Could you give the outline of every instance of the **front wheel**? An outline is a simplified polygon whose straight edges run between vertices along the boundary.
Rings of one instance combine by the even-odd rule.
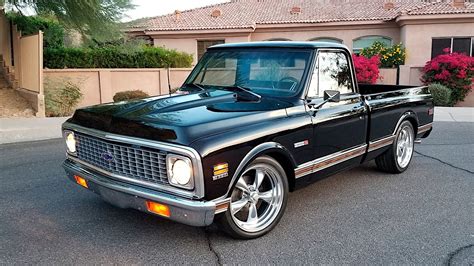
[[[415,136],[414,129],[412,125],[409,121],[403,121],[399,127],[397,131],[395,140],[391,147],[385,152],[377,157],[375,160],[377,166],[380,170],[391,173],[401,173],[405,171],[408,167],[412,159],[413,154],[414,150],[414,142]]]
[[[241,174],[232,191],[228,210],[221,216],[221,223],[226,231],[233,237],[244,239],[250,239],[259,237],[271,231],[277,224],[281,218],[285,210],[289,191],[287,177],[285,171],[277,161],[265,155],[254,160]]]

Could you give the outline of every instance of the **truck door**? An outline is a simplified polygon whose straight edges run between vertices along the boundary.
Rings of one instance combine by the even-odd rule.
[[[313,164],[311,172],[314,173],[327,169],[325,172],[329,173],[351,165],[360,163],[366,149],[367,117],[367,111],[362,97],[357,91],[355,84],[355,75],[353,72],[349,54],[344,50],[331,49],[327,50],[319,50],[317,54],[317,58],[307,95],[308,105],[307,109],[312,118],[313,126],[313,154],[314,160],[308,164]],[[323,95],[325,90],[338,90],[341,94],[340,101],[336,103],[327,103],[317,110],[316,105],[323,102]]]

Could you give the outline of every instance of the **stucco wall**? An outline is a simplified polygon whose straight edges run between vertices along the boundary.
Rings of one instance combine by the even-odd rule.
[[[474,36],[474,22],[470,23],[454,23],[432,24],[410,25],[406,25],[402,26],[400,36],[401,34],[401,39],[407,49],[407,56],[405,64],[408,65],[423,65],[431,59],[432,38],[441,37],[471,36]]]
[[[45,89],[48,90],[48,83],[62,83],[70,81],[79,86],[84,96],[78,106],[81,107],[113,101],[113,97],[117,92],[131,90],[141,90],[151,95],[161,95],[169,93],[168,86],[167,69],[44,69],[45,85]],[[185,68],[170,69],[170,82],[172,90],[179,87],[190,73],[191,69]]]
[[[358,28],[354,27],[346,28],[338,27],[340,28],[328,27],[305,27],[289,29],[283,29],[280,31],[270,31],[272,32],[257,29],[251,36],[251,41],[262,41],[277,38],[283,38],[295,41],[307,41],[315,38],[330,37],[342,40],[345,45],[352,49],[352,41],[357,38],[365,36],[378,35],[389,37],[393,40],[393,43],[400,43],[400,31],[398,27],[394,26],[392,27],[388,27]]]
[[[250,35],[249,34],[241,36],[208,36],[210,37],[204,36],[197,36],[193,38],[176,38],[178,39],[158,38],[154,39],[154,46],[160,47],[164,47],[170,49],[176,49],[174,50],[185,52],[193,55],[193,62],[194,66],[198,61],[197,54],[197,40],[220,40],[224,39],[226,43],[245,42],[250,42]]]
[[[5,11],[4,10],[0,10],[0,38],[1,52],[3,61],[3,65],[7,68],[7,72],[10,69],[8,69],[11,65],[11,43],[10,26],[9,22],[5,15]]]
[[[42,58],[43,54],[42,43],[43,43],[42,34],[35,35],[18,38],[19,42],[19,54],[17,51],[18,56],[19,57],[15,56],[15,72],[19,81],[19,87],[41,94],[43,94],[42,87]]]
[[[397,77],[397,69],[391,68],[383,68],[379,69],[380,73],[379,74],[379,78],[377,82],[377,84],[395,85],[397,81],[396,79]]]
[[[170,49],[174,49],[178,51],[189,53],[193,55],[194,59],[194,63],[196,63],[197,59],[197,42],[195,38],[190,38],[168,39],[163,39],[159,38],[161,39],[154,39],[154,46],[160,47],[164,47]]]
[[[473,85],[471,90],[464,100],[464,101],[459,102],[455,105],[458,107],[474,107],[474,85]]]
[[[165,38],[155,37],[154,41],[154,45],[189,53],[194,55],[194,63],[197,63],[197,40],[211,40],[224,39],[226,43],[257,41],[263,41],[278,38],[282,38],[297,41],[305,41],[316,38],[330,37],[342,40],[345,45],[352,49],[352,43],[354,39],[365,36],[379,35],[388,37],[392,39],[393,43],[400,43],[400,30],[398,26],[394,24],[387,24],[382,26],[374,25],[335,27],[304,27],[284,28],[276,30],[274,29],[256,29],[256,31],[250,34],[244,34],[236,37],[229,33],[228,36],[221,34],[210,34],[202,35],[196,34],[193,36],[170,38]]]
[[[83,95],[83,97],[78,107],[82,107],[101,103],[101,99],[99,77],[99,71],[92,69],[70,69],[64,70],[44,69],[44,87],[46,92],[51,85],[58,83],[63,83],[69,81],[79,86]]]
[[[228,43],[246,42],[250,42],[251,41],[251,37],[250,35],[246,35],[246,36],[227,37],[225,38],[225,42]]]
[[[4,10],[0,10],[0,49],[3,73],[10,86],[15,89],[30,103],[32,108],[36,111],[35,115],[41,117],[45,117],[45,111],[43,89],[43,33],[40,31],[36,34],[24,37],[14,24],[10,29],[10,23],[6,17]]]

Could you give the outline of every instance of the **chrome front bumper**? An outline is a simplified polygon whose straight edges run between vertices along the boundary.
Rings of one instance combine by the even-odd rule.
[[[69,179],[75,182],[74,174],[87,180],[88,184],[88,189],[100,195],[103,199],[111,204],[121,208],[131,208],[152,214],[147,210],[146,201],[148,200],[168,205],[171,213],[169,219],[185,224],[193,226],[204,226],[209,225],[213,222],[216,210],[221,208],[216,206],[216,202],[210,201],[200,201],[181,198],[154,190],[114,180],[102,174],[86,168],[79,164],[68,159],[62,164],[65,170]],[[217,203],[220,207],[222,203]]]

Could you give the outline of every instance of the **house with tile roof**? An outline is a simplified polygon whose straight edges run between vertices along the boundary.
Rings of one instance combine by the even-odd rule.
[[[308,0],[232,0],[225,3],[184,11],[176,11],[171,14],[143,20],[126,30],[132,36],[149,39],[156,46],[162,46],[193,54],[196,62],[209,46],[221,43],[284,40],[301,41],[328,41],[342,43],[355,52],[369,46],[375,41],[381,41],[390,44],[402,43],[407,49],[407,58],[400,74],[400,83],[419,83],[419,69],[431,58],[441,53],[444,48],[449,47],[454,51],[463,52],[472,56],[474,43],[474,0]]]

